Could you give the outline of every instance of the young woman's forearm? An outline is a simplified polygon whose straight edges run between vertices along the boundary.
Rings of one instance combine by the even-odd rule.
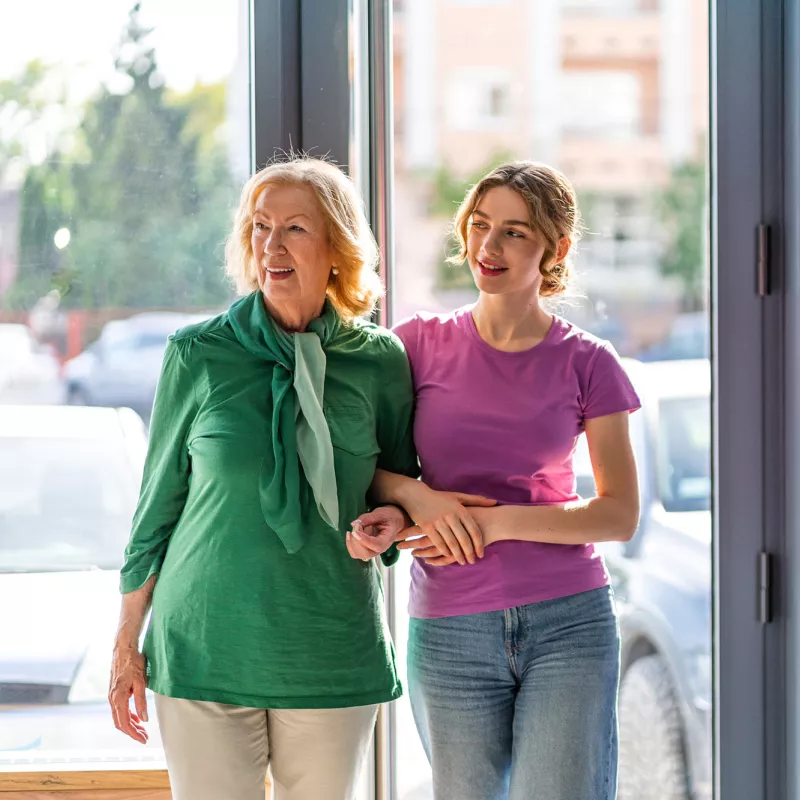
[[[399,474],[377,469],[370,488],[370,497],[374,505],[390,504],[405,508],[411,493],[423,486],[418,480]]]
[[[147,614],[150,608],[157,575],[152,575],[143,586],[136,590],[122,595],[122,602],[119,623],[116,640],[116,647],[123,649],[138,649],[139,640]]]
[[[511,505],[471,509],[482,530],[487,544],[503,540],[518,540],[559,544],[581,544],[630,540],[637,528],[639,516],[638,502],[624,502],[612,497],[597,497],[563,505],[517,506]]]

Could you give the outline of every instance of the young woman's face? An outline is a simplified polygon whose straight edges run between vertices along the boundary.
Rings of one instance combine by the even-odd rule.
[[[254,210],[251,246],[258,269],[258,284],[267,300],[276,304],[288,301],[301,301],[313,304],[324,302],[334,258],[326,228],[324,216],[312,188],[302,185],[267,185],[259,196]]]
[[[521,195],[510,187],[496,187],[486,191],[476,207],[469,221],[467,244],[467,259],[476,284],[480,291],[490,294],[498,294],[522,292],[538,295],[542,280],[540,265],[546,248],[539,235],[530,227],[528,206]]]

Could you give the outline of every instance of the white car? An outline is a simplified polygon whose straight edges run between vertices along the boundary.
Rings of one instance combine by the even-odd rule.
[[[711,566],[712,521],[710,362],[706,358],[644,363],[628,362],[625,366],[642,399],[642,410],[631,417],[631,430],[640,478],[641,512],[639,530],[630,542],[600,545],[614,585],[623,640],[619,708],[620,740],[620,800],[654,797],[652,787],[659,787],[658,797],[705,799],[711,798],[711,696],[712,589]],[[594,488],[585,437],[581,438],[576,456],[577,491],[583,497],[593,496]]]
[[[60,758],[76,761],[161,759],[156,724],[150,724],[152,743],[145,749],[114,729],[106,700],[111,656],[120,604],[118,588],[119,571],[139,490],[146,446],[146,434],[142,420],[130,409],[30,406],[0,407],[0,767],[11,764],[21,767]]]
[[[60,364],[54,354],[45,346],[39,345],[28,326],[21,324],[5,323],[0,325],[0,404],[59,404],[65,400],[65,390],[60,375]]]
[[[105,406],[124,406],[132,408],[147,421],[150,415],[168,336],[181,327],[207,319],[210,315],[173,312],[146,312],[121,320],[114,320],[106,324],[99,338],[83,352],[66,363],[64,369],[68,403],[76,405]]]

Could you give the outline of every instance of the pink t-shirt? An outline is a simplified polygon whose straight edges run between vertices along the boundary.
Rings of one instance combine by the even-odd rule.
[[[416,399],[414,436],[421,463],[423,481],[435,489],[485,495],[503,504],[522,505],[562,504],[576,499],[573,454],[586,419],[638,409],[640,402],[612,346],[556,316],[542,343],[524,352],[496,351],[479,336],[469,306],[445,315],[419,314],[398,324],[394,330],[404,342],[412,368]],[[606,567],[593,545],[563,545],[504,540],[486,547],[484,558],[473,565],[433,567],[418,561],[413,562],[409,612],[412,617],[431,618],[500,610],[595,589],[608,584]]]

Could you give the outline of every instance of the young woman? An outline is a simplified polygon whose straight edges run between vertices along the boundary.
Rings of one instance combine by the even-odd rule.
[[[402,533],[400,547],[413,550],[408,657],[410,695],[416,723],[432,766],[436,800],[612,800],[616,795],[619,637],[609,577],[593,542],[630,539],[637,526],[639,507],[636,470],[628,429],[628,416],[640,403],[612,347],[544,309],[541,300],[563,293],[571,279],[568,256],[578,237],[580,220],[574,190],[563,175],[544,165],[523,161],[497,167],[470,190],[457,213],[458,260],[467,260],[481,295],[475,305],[447,315],[420,314],[396,326],[411,363],[416,399],[414,434],[422,469],[422,482],[379,470],[372,488],[377,502],[400,504],[417,526]],[[381,550],[401,524],[395,511],[379,510],[358,519],[348,542],[354,556]],[[573,455],[578,437],[586,432],[598,496],[584,501],[574,491]],[[466,508],[463,503],[480,502],[455,493],[481,494],[498,502]]]

